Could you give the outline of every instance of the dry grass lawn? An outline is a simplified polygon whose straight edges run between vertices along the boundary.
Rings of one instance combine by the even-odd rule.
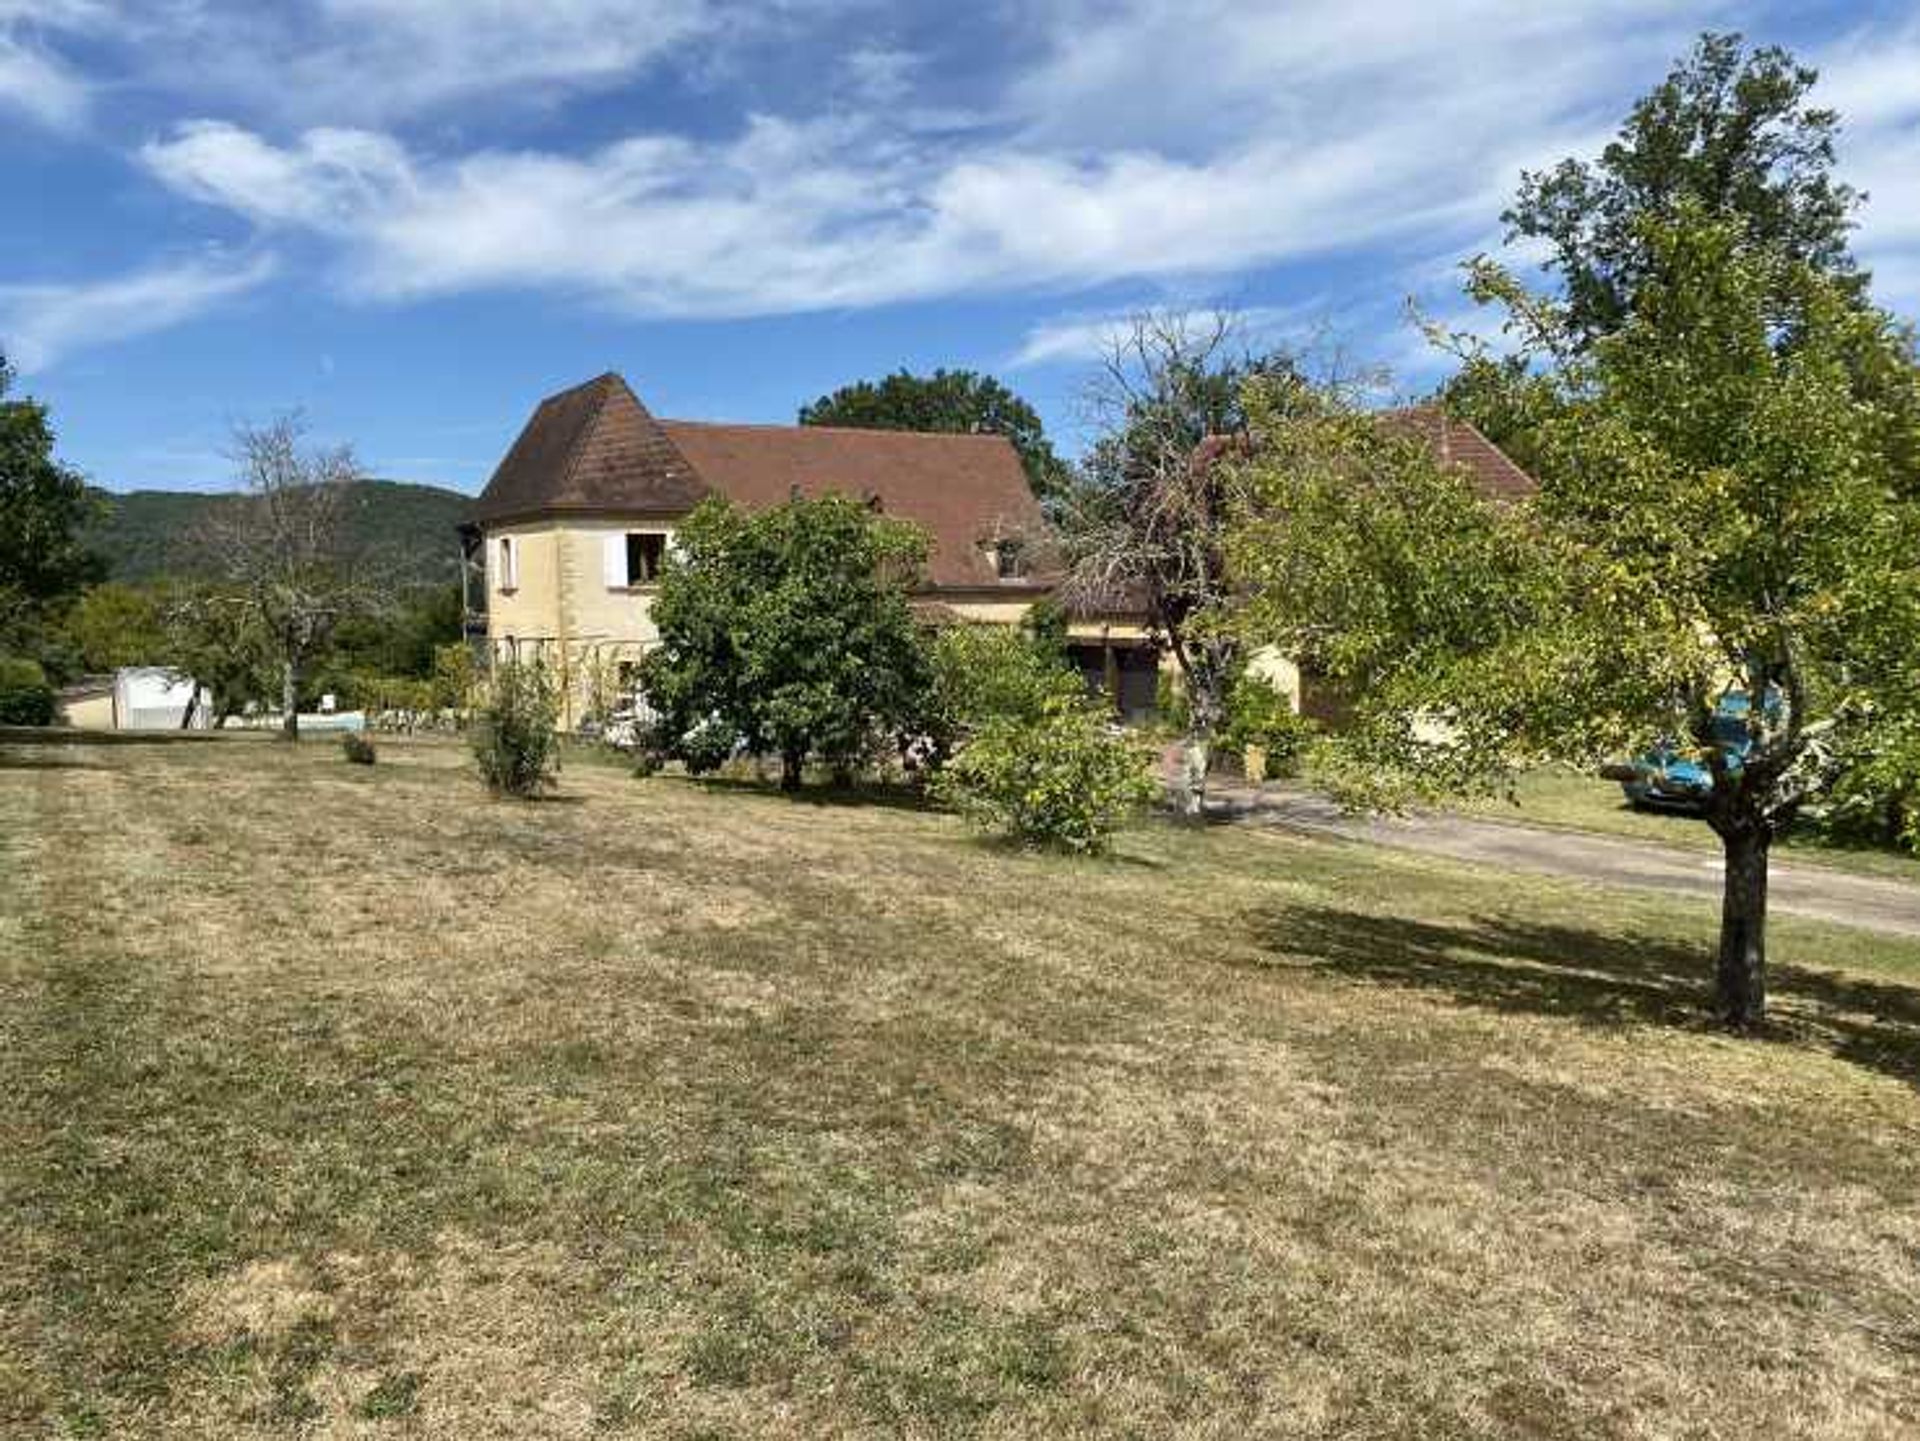
[[[485,801],[455,747],[387,745],[376,768],[347,767],[333,746],[240,742],[0,749],[0,1433],[10,1436],[1176,1436],[1890,1437],[1920,1433],[1920,947],[1807,924],[1778,926],[1778,1035],[1736,1043],[1700,1023],[1708,908],[1266,832],[1139,830],[1105,863],[1024,857],[976,840],[949,818],[895,807],[815,804],[575,765],[555,803]]]

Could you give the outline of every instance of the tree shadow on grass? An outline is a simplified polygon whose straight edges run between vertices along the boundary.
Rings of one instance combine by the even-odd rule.
[[[69,770],[107,771],[114,768],[97,760],[50,752],[41,752],[0,747],[0,770]]]
[[[1713,958],[1710,946],[1639,934],[1623,934],[1501,916],[1441,924],[1325,907],[1292,907],[1265,913],[1255,920],[1260,941],[1277,956],[1327,969],[1356,980],[1440,992],[1456,1003],[1504,1013],[1546,1015],[1603,1027],[1653,1026],[1693,1030],[1709,1030]],[[1775,962],[1769,965],[1771,1012],[1765,1038],[1821,1050],[1920,1087],[1920,988]]]
[[[742,777],[704,776],[687,778],[685,782],[711,794],[753,794],[784,799],[794,804],[825,808],[885,809],[924,812],[932,809],[923,792],[907,786],[864,783],[843,787],[817,783],[805,785],[797,792],[782,791],[776,781]]]

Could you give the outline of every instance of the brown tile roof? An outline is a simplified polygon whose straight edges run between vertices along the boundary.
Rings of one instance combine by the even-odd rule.
[[[877,500],[884,513],[918,523],[933,541],[928,578],[938,587],[1011,588],[997,576],[988,542],[999,538],[1039,537],[1042,519],[1016,451],[1004,437],[824,427],[797,427],[662,421],[663,428],[698,473],[720,494],[751,509],[779,504],[796,489],[809,496],[831,491]],[[1029,584],[1047,583],[1048,577],[1028,576]]]
[[[1518,500],[1537,494],[1539,484],[1471,423],[1449,417],[1438,406],[1422,405],[1385,413],[1388,421],[1426,439],[1442,462],[1457,465],[1466,471],[1485,495],[1495,499]]]
[[[928,578],[935,587],[1007,590],[1049,586],[1057,578],[1041,568],[1015,582],[998,578],[988,541],[1034,536],[1037,550],[1045,527],[1017,454],[1005,437],[837,428],[705,423],[654,419],[618,375],[608,374],[542,401],[477,502],[474,519],[483,523],[557,512],[679,514],[714,492],[750,509],[779,504],[797,490],[810,496],[832,491],[877,501],[883,512],[920,524],[932,539]]]
[[[711,492],[620,376],[610,373],[542,400],[477,500],[472,519],[484,523],[555,512],[623,511],[671,514],[685,512]]]

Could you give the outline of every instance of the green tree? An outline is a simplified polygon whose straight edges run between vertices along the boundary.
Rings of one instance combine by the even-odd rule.
[[[1853,212],[1864,197],[1833,177],[1837,113],[1807,104],[1818,73],[1775,45],[1749,51],[1738,34],[1707,33],[1654,90],[1636,103],[1617,135],[1594,163],[1569,158],[1548,171],[1524,174],[1516,203],[1502,216],[1515,236],[1545,243],[1550,267],[1565,286],[1567,335],[1583,348],[1628,322],[1641,286],[1660,279],[1661,254],[1645,221],[1671,221],[1685,208],[1744,223],[1749,241],[1833,278],[1841,291],[1860,297],[1866,284],[1847,247]]]
[[[241,713],[249,702],[265,702],[278,687],[280,663],[273,640],[250,605],[230,593],[205,585],[181,585],[163,591],[158,603],[164,640],[162,662],[193,677],[210,692],[212,725],[219,727],[229,717]]]
[[[947,433],[991,433],[1005,436],[1018,452],[1034,494],[1044,500],[1059,493],[1069,473],[1045,436],[1043,423],[1033,407],[992,376],[966,370],[936,369],[931,376],[917,376],[903,369],[880,380],[852,383],[799,408],[800,425]]]
[[[781,756],[783,789],[797,790],[808,756],[819,756],[844,774],[862,758],[881,733],[907,725],[921,710],[927,671],[907,598],[926,556],[926,538],[917,528],[878,514],[848,497],[831,494],[748,514],[715,499],[697,507],[675,538],[678,554],[668,561],[652,611],[661,642],[645,663],[643,686],[667,733],[681,742],[722,727],[756,753]]]
[[[154,589],[111,582],[93,586],[80,597],[67,622],[67,629],[88,672],[108,672],[127,666],[164,663],[168,648],[164,598]]]
[[[1017,626],[964,624],[941,628],[927,646],[931,680],[925,710],[917,724],[933,745],[935,765],[942,763],[960,742],[995,718],[1036,721],[1056,702],[1087,703],[1087,688],[1078,670],[1066,660],[1061,649]]]
[[[83,545],[81,535],[96,509],[80,476],[53,459],[54,436],[45,407],[30,399],[7,400],[13,376],[0,355],[0,649],[45,650],[48,627],[86,584],[101,575],[100,563]]]
[[[1862,380],[1861,356],[1876,351],[1915,388],[1912,344],[1888,316],[1862,306],[1851,280],[1753,238],[1741,223],[1685,206],[1672,221],[1643,221],[1637,240],[1650,261],[1626,319],[1582,354],[1568,344],[1577,314],[1486,263],[1474,273],[1475,296],[1504,304],[1533,353],[1568,357],[1547,375],[1557,403],[1541,429],[1542,489],[1536,502],[1498,505],[1366,416],[1292,395],[1254,395],[1256,456],[1247,473],[1255,506],[1236,538],[1236,556],[1254,592],[1248,629],[1330,668],[1359,692],[1354,729],[1339,741],[1361,793],[1403,784],[1448,791],[1496,783],[1516,767],[1546,759],[1586,762],[1675,736],[1711,769],[1707,820],[1723,842],[1726,875],[1716,976],[1717,1011],[1730,1026],[1749,1028],[1764,1019],[1767,880],[1770,843],[1804,806],[1832,790],[1873,731],[1920,713],[1920,506],[1901,487],[1885,409]],[[1716,710],[1730,692],[1746,697],[1744,759],[1717,743]],[[1791,329],[1777,324],[1783,296],[1799,319]]]
[[[1658,257],[1647,242],[1648,223],[1670,222],[1686,207],[1743,224],[1749,241],[1831,276],[1842,290],[1864,300],[1867,280],[1848,249],[1854,213],[1865,197],[1833,176],[1839,116],[1807,103],[1818,74],[1780,47],[1746,48],[1740,35],[1708,33],[1631,112],[1596,161],[1568,158],[1548,170],[1524,174],[1516,201],[1503,215],[1511,239],[1526,239],[1546,246],[1545,266],[1561,283],[1565,301],[1563,344],[1582,352],[1627,322],[1641,287],[1657,278]],[[1476,344],[1466,343],[1464,364],[1437,394],[1450,412],[1473,423],[1532,473],[1543,464],[1537,435],[1554,398],[1521,357],[1494,357]],[[1906,461],[1906,474],[1920,477],[1920,455]]]

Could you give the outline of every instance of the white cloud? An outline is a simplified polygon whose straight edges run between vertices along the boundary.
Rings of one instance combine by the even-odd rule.
[[[729,316],[870,305],[993,290],[1069,290],[1102,283],[1208,277],[1402,238],[1428,247],[1477,238],[1511,191],[1519,168],[1552,159],[1657,67],[1718,4],[1633,0],[1626,7],[1587,0],[1521,10],[1497,0],[1384,0],[1372,6],[1310,0],[1278,10],[1226,2],[1091,7],[1062,0],[1033,22],[1028,62],[977,107],[997,120],[956,134],[925,131],[902,119],[932,63],[879,45],[840,62],[859,104],[837,100],[812,118],[759,116],[720,140],[650,131],[586,152],[488,148],[437,152],[380,130],[315,127],[288,141],[228,122],[194,121],[144,148],[147,166],[177,191],[273,226],[317,231],[337,242],[349,288],[389,299],[509,286],[571,291],[643,316]],[[430,55],[468,10],[447,0],[323,0],[334,20],[360,15],[382,54],[408,34]],[[615,0],[568,0],[551,38],[498,65],[591,79],[581,52]],[[693,0],[658,0],[667,36],[700,27]],[[506,40],[462,41],[453,74]],[[480,16],[482,30],[518,9],[489,3]]]
[[[87,118],[91,87],[57,57],[7,32],[4,17],[0,17],[0,110],[12,109],[43,125],[56,130],[73,130]]]
[[[1156,304],[1131,309],[1052,317],[1030,328],[1017,351],[1005,362],[1008,370],[1048,365],[1085,365],[1110,353],[1116,341],[1125,339],[1137,314],[1159,308]],[[1231,317],[1238,337],[1254,348],[1309,340],[1329,319],[1324,301],[1318,298],[1297,304],[1282,306],[1220,306],[1217,313]],[[1176,305],[1171,308],[1209,312],[1207,304]]]
[[[44,370],[73,351],[139,336],[179,324],[261,284],[274,272],[275,261],[265,253],[245,260],[214,254],[155,266],[119,276],[81,283],[0,285],[0,347],[23,374]]]
[[[1868,194],[1855,244],[1865,263],[1873,270],[1877,298],[1910,314],[1920,311],[1920,147],[1920,21],[1893,32],[1857,31],[1818,57],[1821,76],[1814,98],[1840,112],[1843,127],[1839,146],[1842,177]]]

